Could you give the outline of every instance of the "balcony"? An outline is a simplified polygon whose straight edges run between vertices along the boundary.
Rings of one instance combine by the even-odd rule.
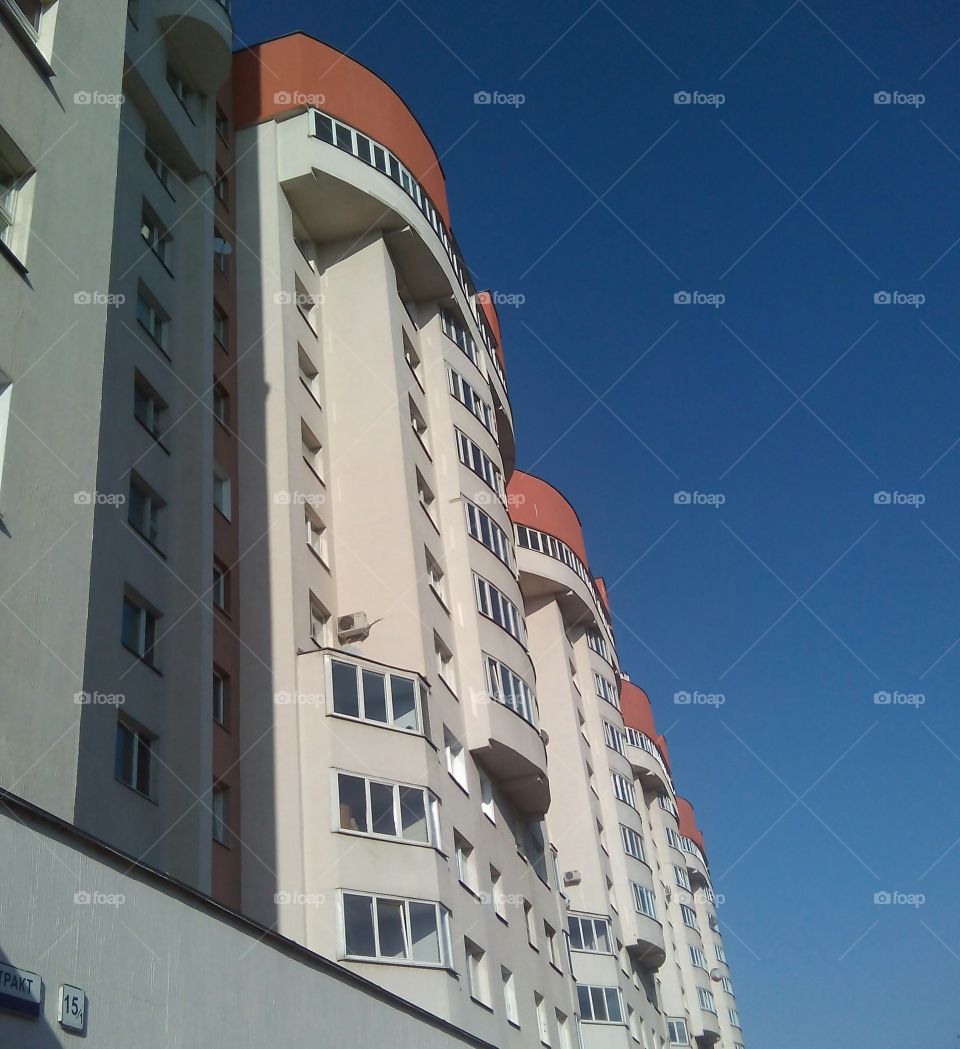
[[[672,780],[657,746],[645,734],[627,725],[627,755],[634,773],[645,788],[650,789],[672,791]]]
[[[649,971],[656,971],[663,965],[666,959],[665,940],[660,922],[643,914],[634,913],[634,935],[627,945],[627,949],[636,962]]]
[[[181,0],[158,0],[158,19],[169,57],[179,71],[197,90],[206,95],[215,94],[229,76],[232,62],[233,29],[230,11],[231,0],[195,0],[191,3]]]

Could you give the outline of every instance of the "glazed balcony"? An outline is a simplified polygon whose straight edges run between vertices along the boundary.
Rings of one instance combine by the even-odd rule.
[[[663,790],[670,792],[673,788],[670,774],[656,744],[645,734],[627,724],[626,728],[627,740],[627,755],[634,773],[646,789]]]

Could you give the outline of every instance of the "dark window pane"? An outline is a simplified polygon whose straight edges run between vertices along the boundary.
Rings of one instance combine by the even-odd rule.
[[[411,679],[391,675],[391,689],[393,712],[393,723],[399,727],[414,731],[418,729],[416,711],[415,682]]]
[[[357,668],[351,664],[334,661],[332,667],[332,677],[334,704],[334,710],[339,713],[359,718],[359,702],[357,682]]]
[[[357,152],[360,158],[369,164],[372,159],[370,140],[358,133],[356,134],[357,146]]]
[[[371,898],[344,893],[343,904],[346,954],[363,957],[375,957],[376,953]]]
[[[592,1014],[594,1019],[600,1021],[604,1021],[608,1019],[604,990],[602,987],[590,987]]]
[[[429,841],[424,798],[424,793],[420,788],[399,787],[399,795],[403,838],[410,840],[424,842]]]
[[[372,831],[376,833],[393,836],[398,834],[394,809],[394,789],[390,786],[373,782],[370,786]]]
[[[352,136],[350,129],[340,124],[335,124],[336,138],[336,144],[340,149],[353,153]]]
[[[622,1015],[619,996],[615,988],[606,988],[607,1010],[608,1019],[614,1022],[622,1023]]]
[[[136,779],[136,789],[145,795],[149,795],[150,791],[151,756],[151,742],[142,735],[138,737],[139,749]]]
[[[580,1013],[582,1018],[588,1020],[593,1018],[589,992],[589,988],[578,984],[577,988]]]
[[[391,178],[400,185],[400,167],[396,158],[390,155],[389,160],[389,173]]]
[[[373,148],[374,159],[374,163],[377,168],[386,174],[387,170],[386,153],[381,147],[375,145]]]
[[[124,724],[118,724],[116,731],[115,762],[115,776],[123,782],[129,785],[133,785],[133,753],[134,739],[133,734]]]
[[[377,923],[380,947],[380,957],[397,958],[402,958],[406,957],[404,937],[403,903],[380,899],[377,902]]]
[[[333,123],[330,118],[317,112],[316,117],[316,136],[322,140],[331,144],[333,143]]]
[[[367,831],[366,801],[365,782],[362,778],[342,774],[338,776],[339,784],[340,828],[348,830]]]
[[[387,719],[385,684],[385,679],[384,675],[364,669],[362,673],[363,684],[364,718],[371,720],[386,723]]]
[[[122,628],[122,640],[125,645],[135,651],[139,651],[139,618],[140,610],[130,599],[124,598],[123,605]]]

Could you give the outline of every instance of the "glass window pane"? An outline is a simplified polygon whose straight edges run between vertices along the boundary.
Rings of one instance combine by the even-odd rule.
[[[371,782],[370,787],[372,832],[386,835],[397,836],[397,830],[394,809],[394,788],[388,785]]]
[[[150,794],[151,750],[150,741],[140,735],[138,739],[139,747],[136,778],[136,789],[144,794]]]
[[[326,142],[333,144],[333,124],[329,117],[318,113],[316,115],[316,131],[317,137]]]
[[[603,1021],[608,1019],[603,987],[591,987],[590,991],[592,1011],[594,1020]]]
[[[139,620],[140,610],[129,598],[124,598],[123,605],[122,630],[122,642],[128,647],[136,651],[140,649],[139,632]]]
[[[361,778],[348,775],[339,774],[339,788],[340,828],[347,830],[352,830],[364,832],[368,830],[366,809],[365,781]]]
[[[619,995],[616,988],[609,987],[605,989],[606,994],[607,1014],[608,1019],[614,1022],[622,1023],[622,1015]]]
[[[350,129],[340,124],[335,124],[336,138],[336,145],[345,150],[352,153],[353,151],[352,134]]]
[[[606,922],[597,922],[596,927],[598,949],[602,949],[605,953],[610,953],[610,946],[608,932],[608,928]]]
[[[351,664],[335,661],[332,665],[332,676],[334,703],[335,712],[359,718],[359,701],[357,685],[357,668]]]
[[[440,951],[440,942],[437,924],[436,908],[433,904],[411,903],[409,907],[411,928],[412,954],[414,960],[431,963],[437,963],[441,962]]]
[[[377,925],[379,936],[379,956],[391,958],[406,958],[404,935],[403,903],[397,901],[377,899]]]
[[[115,776],[125,783],[129,784],[133,782],[133,735],[126,726],[118,723],[116,734],[115,763]]]
[[[580,1013],[582,1018],[589,1020],[593,1018],[589,988],[579,984],[577,987]]]
[[[365,669],[362,671],[363,687],[364,715],[365,719],[386,723],[387,719],[385,684],[385,679],[384,675]]]
[[[372,908],[372,901],[370,897],[347,894],[343,895],[343,908],[345,932],[346,954],[363,957],[376,957]]]
[[[417,732],[418,726],[416,709],[415,684],[413,680],[391,675],[391,688],[393,712],[393,723],[398,727]]]
[[[577,923],[581,926],[582,942],[582,946],[584,950],[591,951],[596,951],[595,932],[595,923],[590,919]]]
[[[424,793],[420,788],[400,787],[399,794],[403,837],[409,840],[424,842],[428,841],[428,831],[424,798]]]
[[[370,140],[358,133],[356,134],[357,146],[357,152],[360,158],[367,163],[371,163],[371,147]]]

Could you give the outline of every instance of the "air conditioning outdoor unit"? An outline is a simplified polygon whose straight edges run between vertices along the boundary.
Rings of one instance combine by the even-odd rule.
[[[341,643],[366,640],[370,633],[370,625],[366,614],[362,612],[357,612],[351,614],[340,616],[337,621],[338,633],[338,638]]]
[[[582,877],[582,872],[579,870],[571,870],[565,872],[563,876],[563,883],[565,886],[578,885],[581,883]]]

